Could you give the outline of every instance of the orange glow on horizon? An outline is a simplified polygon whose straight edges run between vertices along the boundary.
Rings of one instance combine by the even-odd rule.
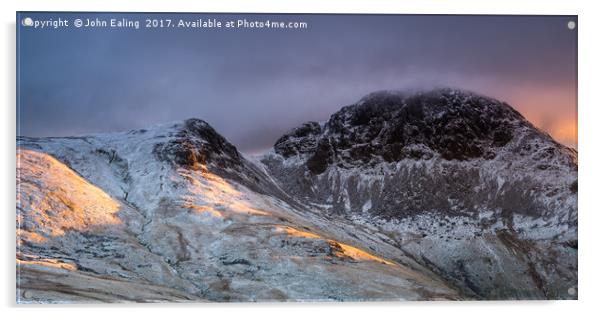
[[[578,132],[576,86],[572,85],[560,85],[553,90],[548,86],[536,87],[523,87],[512,89],[503,89],[499,88],[489,89],[481,89],[486,95],[490,95],[509,104],[518,111],[530,122],[538,128],[549,134],[553,139],[562,144],[576,149],[578,144]]]

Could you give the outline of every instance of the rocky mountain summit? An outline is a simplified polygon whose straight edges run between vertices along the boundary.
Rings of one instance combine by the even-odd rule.
[[[326,123],[308,122],[278,138],[272,150],[259,157],[247,157],[203,120],[193,119],[128,132],[64,138],[18,138],[17,199],[17,285],[19,302],[122,301],[422,300],[439,299],[576,299],[577,284],[577,152],[558,143],[503,102],[461,90],[444,89],[418,93],[376,92],[332,115]]]
[[[373,165],[382,162],[398,162],[405,159],[429,159],[437,156],[449,161],[453,160],[464,161],[477,158],[494,159],[498,151],[516,137],[520,137],[522,132],[531,132],[552,141],[548,136],[539,131],[519,113],[506,103],[465,91],[446,89],[410,94],[386,91],[375,92],[363,98],[356,104],[344,107],[323,124],[312,122],[305,123],[281,137],[274,146],[274,152],[286,158],[301,155],[310,155],[306,165],[312,173],[319,174],[325,171],[328,166],[335,163],[342,167]]]
[[[348,218],[359,224],[374,225],[388,235],[400,249],[471,295],[482,298],[569,298],[568,289],[576,287],[577,211],[577,152],[552,140],[550,136],[536,128],[508,104],[470,92],[450,88],[412,94],[386,91],[370,94],[355,104],[344,107],[324,123],[308,122],[282,136],[262,161],[281,187],[292,196],[332,216]]]

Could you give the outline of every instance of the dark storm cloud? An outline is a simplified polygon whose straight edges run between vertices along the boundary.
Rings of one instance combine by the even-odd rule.
[[[565,26],[571,17],[424,16],[289,15],[220,15],[185,15],[187,19],[202,18],[297,21],[308,22],[308,30],[173,30],[73,29],[41,30],[21,28],[19,45],[20,95],[19,135],[56,136],[134,129],[162,122],[197,117],[207,121],[242,150],[250,152],[267,148],[286,130],[308,120],[326,120],[333,112],[375,90],[451,86],[473,90],[509,101],[534,121],[541,119],[552,130],[575,109],[576,79],[576,33]],[[36,19],[84,16],[79,14],[28,14]],[[556,93],[554,98],[542,99],[549,90]],[[173,15],[155,15],[154,18],[181,18]],[[134,16],[100,14],[101,18]]]

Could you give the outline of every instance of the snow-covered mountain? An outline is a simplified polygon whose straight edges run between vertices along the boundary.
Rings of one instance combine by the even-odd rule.
[[[378,232],[367,227],[359,229],[349,221],[335,220],[302,207],[286,196],[263,170],[246,159],[203,120],[192,120],[123,133],[67,138],[18,138],[17,251],[19,301],[26,302],[97,300],[106,301],[204,300],[219,301],[277,300],[456,299],[460,297],[458,292],[429,270],[421,266],[390,245],[380,242]]]
[[[246,157],[203,120],[194,119],[127,132],[78,137],[17,139],[17,285],[19,302],[116,301],[171,301],[372,300],[577,298],[577,152],[553,141],[506,104],[463,91],[439,90],[409,95],[396,92],[374,93],[336,113],[326,123],[307,123],[278,139],[273,150],[261,157]]]
[[[528,298],[574,298],[577,285],[577,152],[552,140],[550,136],[536,128],[511,107],[505,103],[469,92],[449,89],[408,94],[387,91],[370,94],[356,104],[342,108],[325,123],[308,122],[284,135],[275,143],[274,150],[262,159],[270,173],[288,194],[330,216],[349,218],[356,224],[375,227],[390,238],[388,242],[461,289],[464,294],[493,299]]]

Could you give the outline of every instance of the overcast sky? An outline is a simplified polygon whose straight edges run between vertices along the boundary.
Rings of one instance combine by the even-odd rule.
[[[511,104],[536,125],[546,130],[562,143],[577,147],[576,117],[577,31],[568,29],[567,23],[576,17],[497,16],[248,15],[144,15],[139,17],[180,19],[215,18],[223,21],[240,19],[308,22],[308,29],[287,30],[215,29],[144,29],[91,29],[64,28],[43,30],[19,26],[18,134],[29,136],[61,136],[136,129],[158,123],[196,117],[206,121],[244,152],[257,152],[270,147],[283,132],[308,120],[322,121],[343,106],[352,104],[371,91],[387,89],[425,89],[441,86],[463,88],[498,98]],[[35,19],[98,17],[102,19],[135,17],[127,14],[27,14]]]

